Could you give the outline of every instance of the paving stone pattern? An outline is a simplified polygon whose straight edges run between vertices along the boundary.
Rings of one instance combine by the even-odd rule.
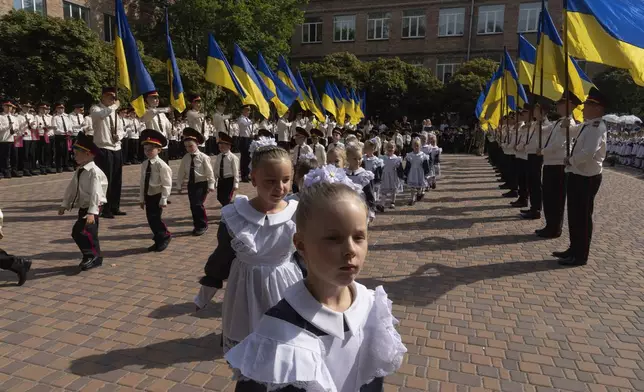
[[[385,391],[625,391],[644,390],[644,210],[644,181],[624,173],[607,170],[596,204],[595,235],[588,267],[561,269],[549,253],[567,247],[567,234],[556,240],[540,240],[531,233],[543,223],[520,221],[516,209],[506,208],[509,200],[500,198],[495,175],[483,157],[445,156],[439,188],[413,207],[404,206],[402,197],[397,209],[378,216],[370,232],[370,254],[361,282],[371,288],[383,284],[393,300],[400,332],[409,351],[399,372],[387,378]],[[5,235],[1,246],[12,253],[28,256],[35,260],[28,283],[16,288],[14,275],[0,271],[0,391],[177,391],[234,390],[234,384],[219,348],[222,291],[211,308],[195,315],[192,300],[205,261],[216,245],[216,226],[219,216],[218,202],[211,196],[207,203],[212,229],[203,238],[193,239],[187,195],[173,195],[164,217],[176,237],[164,254],[145,252],[151,241],[143,211],[138,208],[139,166],[125,167],[122,207],[129,215],[112,220],[101,220],[100,235],[106,263],[99,269],[77,274],[79,253],[70,236],[75,213],[57,216],[55,212],[72,173],[0,181],[0,206],[5,214]],[[241,193],[255,194],[249,184],[242,184]]]

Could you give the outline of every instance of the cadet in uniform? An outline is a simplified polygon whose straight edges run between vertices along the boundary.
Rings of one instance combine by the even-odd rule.
[[[240,117],[238,118],[237,123],[239,127],[238,146],[241,158],[240,160],[241,168],[241,178],[243,182],[249,182],[250,166],[250,153],[249,148],[254,136],[252,120],[249,118],[251,111],[250,106],[244,106]]]
[[[159,95],[157,91],[152,91],[145,94],[146,107],[146,111],[142,117],[142,119],[145,124],[146,129],[152,129],[161,133],[168,140],[171,138],[173,125],[167,117],[166,114],[171,112],[171,108],[158,108],[159,102]],[[161,152],[160,157],[167,164],[169,161],[169,156],[168,143],[166,143]]]
[[[239,166],[240,166],[239,158],[230,151],[233,143],[232,137],[223,132],[218,135],[218,141],[220,153],[216,156],[213,168],[216,181],[217,193],[217,199],[223,207],[227,205],[232,201],[234,193],[239,188],[240,174]]]
[[[7,99],[2,102],[3,113],[0,116],[0,178],[11,178],[11,160],[12,148],[14,141],[14,135],[18,130],[17,118],[13,114],[15,107],[14,103]]]
[[[199,150],[209,155],[212,151],[211,143],[208,143],[209,138],[208,129],[208,125],[206,121],[206,116],[204,113],[200,112],[202,104],[202,98],[198,95],[193,95],[190,100],[191,109],[186,112],[186,126],[200,132],[204,139],[199,144]]]
[[[52,128],[54,132],[55,152],[55,165],[57,174],[65,171],[69,172],[73,171],[70,159],[70,151],[73,144],[72,140],[73,132],[73,125],[67,114],[65,112],[65,107],[63,103],[55,103],[55,113],[52,122]]]
[[[541,103],[536,103],[533,107],[534,118],[530,127],[526,151],[528,154],[528,177],[530,193],[530,209],[521,211],[521,217],[525,219],[540,219],[542,206],[542,176],[543,156],[537,153],[539,148],[543,145],[543,130],[540,134],[540,128],[549,126],[549,122],[545,115],[549,112],[545,102]]]

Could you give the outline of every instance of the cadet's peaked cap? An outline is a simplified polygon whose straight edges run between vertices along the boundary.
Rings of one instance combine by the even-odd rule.
[[[167,138],[160,132],[153,129],[144,129],[140,135],[140,140],[141,144],[150,144],[155,145],[159,147],[165,147],[167,144]]]
[[[233,141],[232,137],[226,133],[222,132],[219,132],[218,135],[217,139],[217,143],[225,143],[231,145],[232,145]]]
[[[304,128],[300,127],[296,127],[296,134],[306,137],[310,137],[310,135],[308,131]]]
[[[587,103],[598,105],[603,107],[607,106],[607,100],[604,94],[601,93],[597,88],[593,87],[589,92],[589,94],[585,102],[585,103],[589,104]]]
[[[199,144],[203,144],[205,140],[205,137],[198,131],[193,128],[189,127],[187,127],[183,129],[183,137],[184,141],[189,140],[194,140]]]
[[[311,134],[312,136],[316,136],[321,138],[325,136],[324,135],[322,131],[316,128],[315,128],[311,130]]]
[[[561,98],[556,102],[559,103],[564,103],[568,100],[576,107],[582,103],[580,99],[569,91],[568,90],[563,93],[563,94]]]
[[[73,108],[77,109],[78,108],[84,108],[84,104],[80,103],[76,103],[78,104],[74,104],[73,107]]]
[[[258,132],[257,136],[260,137],[273,137],[273,134],[267,129],[263,127],[259,129]]]
[[[75,145],[74,143],[73,148],[85,151],[90,153],[95,156],[99,154],[100,150],[88,136],[86,136],[84,132],[79,132],[76,138]]]
[[[117,95],[117,91],[116,87],[108,86],[107,87],[103,87],[102,91],[102,95],[111,95],[115,96]]]

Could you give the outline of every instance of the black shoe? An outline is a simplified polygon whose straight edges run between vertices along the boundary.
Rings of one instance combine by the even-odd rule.
[[[423,193],[419,194],[418,194],[416,199],[417,201],[421,201],[424,198],[425,194]]]
[[[21,171],[13,171],[12,174],[13,177],[19,178],[23,177],[23,172]]]
[[[113,219],[115,218],[113,214],[110,212],[105,212],[101,213],[100,217],[107,219]]]
[[[157,251],[157,245],[155,242],[153,245],[147,248],[147,251],[150,252]]]
[[[74,172],[74,169],[71,167],[67,167],[63,170],[66,172]]]
[[[41,174],[39,171],[34,171],[36,170],[32,171],[31,170],[31,175],[33,176],[37,176]]]
[[[521,215],[522,214],[526,214],[532,212],[532,210],[528,209],[523,209],[525,210],[520,210]]]
[[[541,231],[536,235],[542,238],[551,239],[555,239],[561,237],[562,233],[561,232],[555,233],[548,231]]]
[[[124,165],[128,166],[132,164],[129,162],[124,162]]]
[[[171,204],[173,203],[169,200],[167,200],[167,203],[168,205]]]
[[[102,257],[98,256],[96,257],[87,257],[82,260],[79,266],[81,270],[82,271],[86,271],[97,267],[102,266],[102,261],[103,261]]]
[[[507,184],[501,184],[503,185],[499,185],[499,189],[506,189],[510,190],[512,188]]]
[[[15,257],[10,270],[14,272],[18,275],[19,280],[18,282],[18,286],[23,286],[27,279],[27,274],[31,268],[32,262],[28,259],[17,257]]]
[[[512,207],[519,208],[523,208],[528,206],[528,202],[520,199],[510,203]]]
[[[23,171],[23,176],[26,177],[31,177],[32,175],[33,174],[29,171],[25,171],[24,173]]]
[[[168,237],[168,238],[157,244],[156,249],[157,252],[161,252],[167,249],[171,240],[171,237]]]
[[[522,213],[521,215],[522,219],[534,220],[539,219],[541,218],[541,214],[540,211],[530,211],[532,212]]]
[[[56,174],[57,172],[58,174],[63,172],[63,169],[61,168],[57,168],[56,170]]]
[[[53,168],[49,168],[51,169],[48,169],[48,173],[52,174],[56,174],[57,170]]]
[[[565,266],[582,266],[587,264],[587,260],[582,260],[577,258],[573,256],[569,257],[561,260],[559,260],[559,264]]]
[[[517,191],[512,190],[510,191],[505,193],[501,196],[508,198],[511,198],[518,197],[518,193]]]
[[[113,215],[118,216],[123,216],[127,215],[127,213],[122,211],[120,209],[118,210],[114,212],[113,211]]]
[[[381,213],[383,213],[385,210],[384,206],[380,205],[377,205],[376,208],[377,211]]]
[[[200,236],[204,234],[208,231],[208,227],[204,227],[206,228],[195,229],[193,230],[192,235],[195,236]]]
[[[436,189],[436,183],[432,183],[431,188],[432,189]]]
[[[565,250],[567,251],[561,252],[553,252],[552,255],[553,256],[560,259],[566,259],[572,256],[572,251],[569,249]]]

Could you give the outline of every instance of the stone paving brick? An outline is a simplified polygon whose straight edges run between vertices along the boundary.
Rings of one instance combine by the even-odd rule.
[[[583,268],[561,269],[549,253],[567,247],[567,231],[559,240],[543,241],[532,234],[544,222],[520,220],[515,209],[507,208],[508,200],[500,198],[494,173],[482,157],[444,156],[443,177],[437,188],[413,207],[403,206],[379,215],[370,230],[370,252],[361,282],[371,288],[382,284],[393,301],[394,314],[401,322],[398,328],[409,351],[399,372],[386,378],[385,391],[615,391],[644,390],[644,277],[638,273],[644,266],[644,209],[644,181],[619,171],[606,171],[596,203],[595,230],[589,264]],[[2,247],[15,254],[31,257],[34,262],[28,283],[14,288],[14,275],[0,270],[0,390],[69,390],[232,391],[235,383],[218,347],[223,291],[219,292],[212,307],[199,314],[193,313],[192,299],[205,261],[216,245],[216,227],[221,209],[213,197],[205,205],[214,228],[196,244],[189,237],[191,226],[186,195],[173,195],[163,217],[176,237],[164,255],[145,252],[151,241],[144,214],[137,206],[139,166],[125,166],[122,207],[129,215],[112,220],[101,220],[101,239],[106,261],[101,269],[78,274],[78,251],[69,235],[75,214],[56,216],[56,210],[71,173],[0,181],[0,205],[5,215],[5,236]],[[249,184],[242,184],[240,194],[254,194]]]

